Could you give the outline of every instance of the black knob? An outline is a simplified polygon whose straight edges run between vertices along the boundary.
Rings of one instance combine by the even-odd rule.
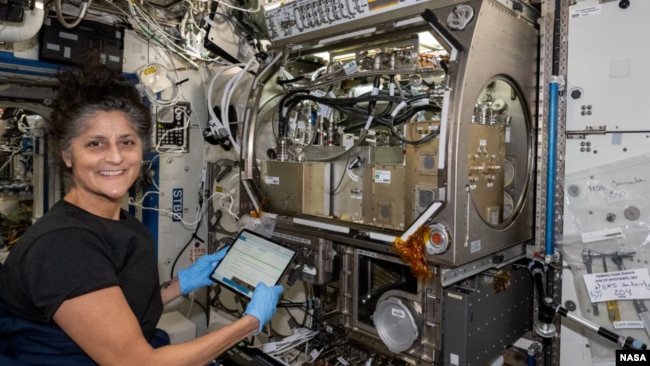
[[[571,98],[575,100],[581,98],[582,94],[582,91],[579,89],[575,89],[570,92],[570,94]]]
[[[630,5],[630,1],[628,0],[621,0],[619,3],[619,7],[622,9],[627,9]]]

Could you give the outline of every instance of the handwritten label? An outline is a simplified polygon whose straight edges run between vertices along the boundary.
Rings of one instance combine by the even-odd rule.
[[[588,184],[587,187],[587,191],[590,192],[598,192],[607,191],[608,189],[608,187],[600,183],[597,183],[593,184]]]
[[[594,303],[615,300],[646,299],[650,298],[650,276],[647,268],[641,268],[639,269],[627,270],[615,272],[597,273],[584,275],[584,280],[591,302]]]
[[[623,186],[630,186],[642,184],[646,183],[646,179],[638,177],[634,177],[629,179],[623,180],[612,180],[612,187],[617,188]]]
[[[614,189],[609,191],[607,195],[607,199],[610,204],[626,201],[630,199],[630,195],[627,190],[621,189],[623,190],[614,190]]]
[[[611,180],[611,185],[596,182],[587,184],[587,192],[592,193],[604,193],[606,198],[609,203],[615,203],[622,202],[634,199],[635,195],[634,195],[636,186],[645,186],[647,183],[647,179],[645,178],[635,176],[630,178],[616,179]]]

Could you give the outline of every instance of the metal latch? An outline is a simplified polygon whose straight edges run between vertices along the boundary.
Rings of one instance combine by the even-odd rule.
[[[580,130],[566,131],[565,133],[567,139],[585,139],[587,135],[603,135],[607,133],[607,129],[605,125],[600,125],[598,126],[586,126],[586,130]]]

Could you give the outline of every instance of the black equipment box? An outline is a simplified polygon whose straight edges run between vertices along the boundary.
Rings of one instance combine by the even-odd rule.
[[[79,25],[71,29],[64,28],[55,18],[47,17],[40,32],[39,60],[64,65],[77,65],[83,62],[85,53],[92,49],[99,51],[102,61],[107,67],[121,72],[123,64],[124,38],[124,28],[86,20],[81,21]]]

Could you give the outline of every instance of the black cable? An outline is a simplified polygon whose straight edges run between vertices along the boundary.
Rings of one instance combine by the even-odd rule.
[[[278,104],[279,117],[278,128],[278,137],[285,137],[288,130],[287,117],[283,115],[283,111],[286,101],[290,98],[295,94],[300,93],[307,93],[304,91],[291,91],[284,95]]]
[[[303,327],[305,326],[305,321],[307,317],[306,315],[301,323],[293,315],[289,309],[289,307],[284,307],[287,313],[292,320],[293,320],[294,324],[299,325]],[[306,309],[305,309],[301,307],[301,309],[305,311],[305,313],[307,313]],[[301,304],[301,306],[304,306],[304,304]]]
[[[285,96],[280,104],[280,111],[282,111],[282,107],[286,104],[289,109],[302,102],[308,100],[318,103],[328,105],[332,107],[339,106],[354,106],[355,104],[369,102],[369,103],[382,102],[391,102],[398,103],[403,102],[410,104],[418,100],[431,98],[429,94],[421,94],[405,99],[401,97],[393,96],[389,95],[385,90],[376,95],[372,95],[370,91],[357,97],[351,98],[340,98],[318,97],[317,96],[308,94],[296,96],[290,95]]]
[[[355,109],[354,104],[361,102],[369,101],[373,96],[365,95],[361,97],[345,99],[333,98],[320,98],[308,95],[305,99],[311,100],[318,103],[325,104],[347,115],[357,118],[363,119],[368,117],[368,112],[360,108]],[[410,108],[397,114],[394,118],[390,118],[383,116],[375,116],[374,121],[387,126],[395,124],[400,124],[410,119],[416,113],[421,110],[441,111],[441,107],[437,104],[429,104],[418,106],[415,108]],[[401,102],[399,97],[380,96],[374,96],[380,101],[394,101]],[[407,105],[419,99],[429,98],[429,94],[424,94],[404,100]]]
[[[251,13],[249,12],[243,12],[245,17],[246,17],[248,22],[244,24],[247,32],[249,33],[247,39],[250,45],[256,49],[257,53],[263,52],[261,45],[261,41],[257,35],[261,32],[266,31],[256,27],[256,23]],[[253,42],[250,42],[252,38]]]
[[[396,131],[395,127],[391,127],[390,129],[391,133],[401,141],[406,144],[413,145],[420,145],[428,142],[439,135],[439,130],[436,130],[427,135],[421,139],[419,140],[408,140],[403,137]]]
[[[340,179],[337,185],[334,189],[335,190],[330,191],[330,195],[335,195],[340,187],[344,178],[346,175],[346,170],[348,169],[348,165],[350,161],[351,154],[351,150],[353,149],[349,149],[347,153],[347,158],[344,169],[345,169],[342,174]]]
[[[411,118],[409,117],[416,113],[406,112],[399,113],[395,118],[391,117],[381,117],[383,116],[374,117],[371,126],[379,124],[389,128],[394,125],[398,125]],[[356,109],[337,107],[333,107],[339,112],[353,118],[365,120],[368,116],[365,112],[360,109]],[[344,129],[344,132],[348,132],[357,130],[363,128],[367,122],[361,122],[349,126]],[[397,120],[397,123],[394,121]]]
[[[298,104],[306,99],[317,103],[326,104],[331,106],[340,105],[348,106],[366,102],[375,102],[379,101],[396,102],[401,102],[404,98],[389,95],[384,93],[380,93],[376,95],[373,95],[369,92],[360,96],[351,98],[323,97],[319,97],[308,94],[293,97],[289,104],[293,105]],[[422,96],[429,98],[428,93],[414,98],[410,98],[414,100],[407,100],[407,102],[423,98]],[[300,99],[296,101],[292,99]]]
[[[219,299],[220,293],[221,295],[222,290],[221,286],[217,285],[215,287],[215,295],[210,301],[211,305],[216,308],[219,309],[223,309],[229,313],[231,314],[235,314],[239,316],[242,312],[238,309],[232,309],[225,306],[223,302]],[[240,295],[234,295],[237,296],[240,300],[242,299],[238,296]]]
[[[170,274],[170,278],[174,278],[174,270],[176,265],[182,254],[192,242],[193,240],[197,240],[202,243],[204,243],[204,240],[198,237],[197,233],[200,227],[203,220],[203,216],[201,216],[194,231],[193,231],[192,235],[188,241],[179,252],[174,261],[172,265]]]
[[[304,308],[304,303],[295,303],[302,305],[306,315],[312,318],[315,322],[324,327],[325,327],[325,323],[322,321],[316,316]],[[305,319],[302,323],[297,322],[297,321],[293,315],[289,312],[290,317],[293,319],[296,324],[301,324],[301,326],[306,327],[305,323],[306,321],[306,316]],[[288,311],[288,306],[284,308]],[[293,305],[294,303],[288,302]],[[314,330],[312,325],[312,330]],[[287,301],[289,300],[285,300],[283,301]]]
[[[440,130],[433,131],[429,134],[418,140],[408,140],[398,133],[396,129],[395,130],[395,125],[391,123],[389,127],[390,132],[401,141],[406,144],[411,145],[419,145],[424,144],[430,141],[435,137],[440,136]],[[428,104],[416,108],[412,108],[400,119],[406,120],[410,120],[416,113],[427,110],[432,110],[436,111],[440,108],[437,106]]]
[[[281,79],[279,76],[276,80],[276,83],[279,85],[283,85],[299,81],[305,79],[305,77],[303,76],[298,76],[298,77],[291,79],[285,79],[287,80]]]
[[[179,252],[174,261],[172,265],[170,274],[170,278],[173,278],[174,276],[174,270],[177,263],[181,255],[192,242],[194,238],[194,233],[192,236]]]
[[[400,98],[396,97],[391,97],[387,95],[381,94],[373,97],[369,92],[359,97],[351,98],[331,98],[319,97],[307,94],[288,98],[284,98],[280,105],[283,106],[286,104],[286,115],[283,115],[282,111],[283,107],[280,107],[280,122],[286,124],[287,118],[291,111],[299,104],[307,100],[317,103],[324,104],[341,111],[341,106],[352,106],[358,103],[377,101],[387,101],[400,102]],[[356,114],[360,118],[364,118],[368,116],[367,111],[361,111]],[[281,130],[279,136],[285,136],[286,129],[283,134]]]
[[[209,310],[195,298],[194,297],[193,302],[194,302],[200,306],[204,313],[206,318],[206,328],[209,327]]]
[[[432,104],[425,104],[427,105],[422,105],[411,108],[395,116],[395,118],[390,120],[390,124],[387,126],[392,127],[401,124],[410,120],[416,113],[423,111],[438,112],[442,109],[438,105]],[[383,123],[383,119],[379,119],[382,121]]]
[[[372,112],[375,110],[376,100],[371,100],[368,104],[367,109],[368,115],[372,115]],[[376,89],[377,91],[379,90],[380,82],[380,77],[379,75],[374,78],[373,83],[373,93]],[[373,95],[371,91],[371,96]]]
[[[414,141],[406,140],[395,130],[394,126],[406,122],[414,115],[421,110],[440,111],[441,107],[436,104],[429,104],[407,109],[394,116],[389,118],[389,113],[394,102],[410,104],[421,99],[430,98],[430,94],[421,94],[404,100],[400,97],[396,97],[385,94],[372,95],[372,93],[366,93],[358,97],[352,98],[330,98],[318,97],[310,94],[300,95],[294,95],[298,92],[293,92],[284,96],[279,105],[280,117],[280,121],[278,126],[279,132],[278,136],[286,136],[287,130],[287,122],[288,116],[295,107],[306,100],[327,105],[343,114],[354,118],[363,119],[373,114],[371,106],[375,105],[377,101],[386,101],[390,103],[388,107],[383,110],[380,115],[373,116],[373,125],[378,124],[384,125],[388,127],[394,135],[404,143],[416,145],[425,143],[437,136],[439,132],[432,133],[420,140]],[[367,108],[370,108],[371,112],[355,107],[355,104],[368,102]],[[375,78],[373,86],[378,83],[379,78]],[[282,112],[286,107],[286,113]]]

